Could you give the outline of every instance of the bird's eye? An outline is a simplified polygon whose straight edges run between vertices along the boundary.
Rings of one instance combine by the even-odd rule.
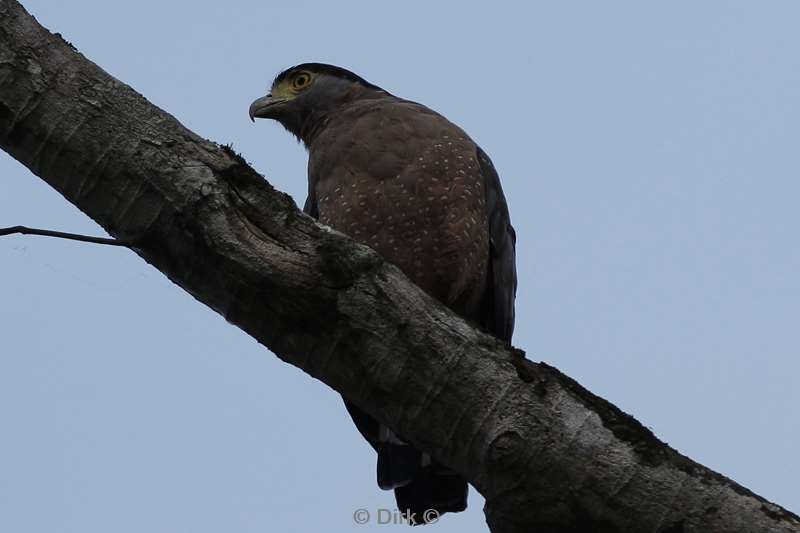
[[[311,81],[311,76],[307,73],[301,72],[292,79],[292,87],[298,90],[303,89],[309,85]]]

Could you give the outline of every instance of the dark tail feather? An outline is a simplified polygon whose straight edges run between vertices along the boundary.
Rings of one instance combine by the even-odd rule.
[[[408,485],[414,478],[420,469],[422,458],[421,452],[406,444],[397,444],[385,442],[379,444],[377,466],[377,479],[379,487],[384,490],[389,490]]]
[[[410,522],[415,525],[424,524],[447,512],[459,512],[466,509],[468,485],[460,476],[425,456],[354,405],[345,399],[345,405],[359,431],[378,453],[377,477],[378,485],[385,490],[394,489],[398,508],[403,514],[410,517]]]
[[[395,489],[395,496],[399,510],[410,517],[410,524],[415,525],[422,525],[435,520],[444,513],[465,511],[467,504],[468,485],[459,475],[435,463],[419,469],[413,481],[406,485]]]

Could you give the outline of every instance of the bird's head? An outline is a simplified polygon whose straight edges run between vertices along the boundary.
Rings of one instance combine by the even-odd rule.
[[[307,144],[330,113],[356,100],[389,95],[385,91],[347,70],[336,66],[318,63],[306,63],[289,68],[277,75],[268,94],[255,100],[250,106],[249,113],[251,120],[258,118],[269,118],[278,121],[288,130]]]

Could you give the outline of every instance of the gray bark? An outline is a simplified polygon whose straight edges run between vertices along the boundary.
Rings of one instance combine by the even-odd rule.
[[[478,331],[423,293],[376,253],[302,214],[288,196],[275,190],[230,149],[201,138],[78,53],[69,43],[43,29],[15,0],[0,0],[0,146],[116,237],[136,240],[135,252],[199,300],[269,348],[282,359],[316,377],[468,479],[486,498],[486,517],[492,532],[538,531],[543,532],[800,532],[798,517],[669,448],[641,424],[547,364],[527,361],[519,351],[506,349],[491,336]]]

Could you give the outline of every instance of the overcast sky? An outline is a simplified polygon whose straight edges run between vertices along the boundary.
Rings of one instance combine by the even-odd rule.
[[[796,1],[556,2],[354,2],[23,0],[43,25],[60,33],[88,57],[204,137],[232,145],[277,187],[304,201],[306,153],[277,123],[248,121],[247,108],[281,69],[304,61],[324,61],[347,67],[395,94],[425,103],[460,125],[492,156],[504,184],[518,238],[517,346],[560,369],[642,421],[676,449],[795,512],[800,511],[799,351],[800,105],[800,5]],[[393,495],[374,486],[375,455],[354,429],[335,391],[282,362],[127,250],[17,235],[0,241],[0,531],[94,533],[365,531],[402,526],[354,525],[354,510],[394,509]],[[96,235],[103,231],[8,155],[0,153],[0,226],[21,224]],[[472,490],[468,512],[444,517],[432,532],[485,531],[481,498]]]

